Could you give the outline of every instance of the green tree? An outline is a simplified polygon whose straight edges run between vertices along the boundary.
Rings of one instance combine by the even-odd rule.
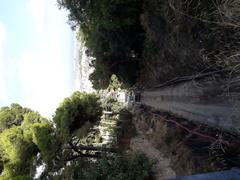
[[[129,86],[134,84],[138,75],[139,67],[139,63],[141,56],[143,47],[144,33],[139,20],[142,9],[142,0],[124,0],[126,1],[119,0],[104,0],[100,1],[96,0],[81,0],[77,1],[73,0],[58,0],[59,7],[67,9],[69,12],[69,21],[73,28],[74,27],[79,26],[79,30],[82,37],[80,38],[85,40],[85,43],[88,49],[88,54],[94,57],[93,64],[95,69],[90,78],[95,89],[102,89],[107,88],[111,74],[116,74],[123,83]]]
[[[0,179],[19,179],[20,177],[24,179],[33,179],[36,172],[35,171],[38,164],[39,158],[51,168],[52,166],[52,159],[55,158],[54,155],[56,146],[55,145],[55,140],[53,136],[53,131],[52,126],[48,123],[34,123],[26,127],[20,126],[13,127],[9,129],[4,130],[0,135],[0,152],[1,162],[3,163],[3,167],[2,176],[0,176]],[[36,156],[39,154],[41,156]]]
[[[2,107],[0,110],[0,132],[1,132],[6,129],[8,129],[12,127],[17,126],[24,124],[30,124],[36,122],[44,122],[49,121],[45,118],[41,117],[41,115],[37,112],[35,112],[28,108],[25,108],[19,105],[19,104],[14,103],[9,106],[11,107]]]
[[[16,178],[19,176],[25,177],[27,179],[31,179],[35,173],[36,165],[34,165],[34,161],[36,160],[36,156],[39,151],[39,149],[37,145],[32,141],[32,137],[27,136],[28,132],[25,130],[20,126],[16,127],[13,127],[9,129],[4,130],[0,135],[0,156],[4,167],[1,178],[11,179]]]
[[[71,138],[71,136],[84,126],[86,125],[93,124],[99,120],[101,113],[101,109],[99,101],[99,98],[94,94],[89,94],[85,93],[75,92],[71,97],[67,98],[64,99],[64,100],[56,110],[53,120],[56,125],[56,130],[57,128],[58,133],[63,139],[67,139]]]
[[[131,154],[133,155],[124,156],[120,156],[109,158],[104,158],[94,162],[92,161],[82,161],[74,165],[72,165],[64,169],[62,174],[58,176],[55,176],[56,180],[66,179],[70,179],[79,180],[77,179],[86,180],[97,180],[95,179],[104,180],[137,180],[152,179],[151,176],[151,164],[145,156],[141,154],[135,154],[137,155]]]
[[[86,179],[96,177],[102,178],[109,177],[108,172],[111,172],[113,167],[118,167],[118,163],[112,159],[104,161],[98,160],[94,162],[89,160],[89,158],[104,158],[107,152],[116,153],[115,149],[84,144],[83,138],[87,135],[93,125],[96,124],[100,117],[102,109],[100,106],[99,99],[95,94],[91,94],[76,92],[73,95],[65,99],[56,110],[53,121],[49,121],[41,116],[40,114],[27,108],[23,108],[19,105],[15,105],[3,108],[0,110],[14,115],[9,118],[10,123],[15,120],[17,116],[22,115],[21,123],[9,126],[0,132],[0,180],[7,180],[11,179],[16,180],[30,180],[34,178],[38,166],[44,164],[44,171],[41,175],[40,179]],[[122,170],[128,163],[120,161],[121,165],[121,171],[115,170],[111,176],[120,178]],[[129,170],[137,165],[135,163],[125,174],[126,178],[130,172],[133,178],[138,177],[138,168],[134,174],[132,170]],[[94,167],[98,169],[97,173],[93,173]],[[81,174],[82,170],[86,171],[85,174]],[[101,167],[104,162],[106,166]]]
[[[108,88],[109,89],[115,90],[114,91],[119,89],[120,88],[121,90],[122,84],[118,79],[118,78],[115,74],[111,74],[113,75],[111,76]]]
[[[85,93],[75,92],[71,97],[65,98],[63,102],[59,106],[56,110],[53,118],[54,126],[56,127],[55,132],[55,141],[54,143],[56,151],[54,151],[53,155],[52,162],[50,163],[52,167],[48,168],[47,172],[44,178],[49,177],[55,172],[62,168],[66,168],[66,162],[76,163],[80,162],[82,158],[98,158],[102,156],[102,153],[109,152],[115,152],[115,150],[110,148],[100,147],[96,147],[91,145],[85,144],[81,141],[90,131],[92,126],[97,123],[100,118],[102,111],[99,100],[98,96],[94,94],[89,94]],[[49,144],[48,147],[52,147]],[[40,145],[37,146],[40,147]]]
[[[21,116],[21,121],[17,124],[6,126],[5,125],[0,135],[0,156],[1,174],[0,179],[33,179],[37,165],[45,162],[45,171],[42,175],[43,179],[51,176],[51,174],[66,166],[66,163],[74,161],[80,158],[96,158],[100,156],[99,152],[112,150],[107,148],[97,147],[85,145],[81,143],[81,138],[87,134],[93,125],[99,120],[102,110],[98,101],[99,99],[96,95],[84,93],[76,92],[70,97],[65,99],[56,110],[56,112],[53,118],[53,124],[38,113],[26,108],[23,108],[19,105],[14,105],[10,107],[5,107],[0,110],[5,113],[2,119],[6,122],[14,122],[19,118],[15,118]],[[6,114],[10,118],[4,118]]]
[[[14,103],[9,107],[2,107],[0,110],[0,132],[13,126],[17,126],[21,124],[24,118],[24,114],[28,112],[30,112],[30,110],[26,108],[21,107],[19,104]]]
[[[40,115],[38,112],[27,112],[29,113],[25,113],[23,117],[24,117],[22,124],[22,126],[25,126],[30,125],[36,123],[44,122],[48,122],[48,120]]]
[[[93,66],[95,70],[91,73],[89,78],[93,85],[93,88],[96,89],[106,89],[108,87],[109,83],[109,79],[111,76],[111,72],[107,66],[103,63],[101,63],[105,61],[104,60],[100,60],[100,58],[99,56],[98,61],[93,61],[92,66]]]
[[[2,167],[0,173],[2,172],[0,179],[32,179],[37,165],[35,162],[37,158],[36,154],[40,153],[42,158],[46,161],[50,155],[51,149],[53,142],[49,143],[50,139],[55,139],[51,137],[53,130],[50,124],[47,119],[42,117],[38,112],[35,112],[28,108],[24,108],[18,104],[11,104],[11,107],[2,107],[0,111],[0,125],[1,129],[0,138],[0,163]]]

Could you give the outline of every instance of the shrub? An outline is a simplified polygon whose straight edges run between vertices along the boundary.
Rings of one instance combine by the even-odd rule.
[[[138,154],[134,155],[128,155],[123,157],[105,158],[93,163],[89,163],[86,167],[85,163],[83,167],[77,167],[75,170],[75,175],[74,179],[91,180],[97,180],[95,179],[104,180],[143,180],[147,178],[150,178],[151,174],[151,164],[145,156],[141,154]]]

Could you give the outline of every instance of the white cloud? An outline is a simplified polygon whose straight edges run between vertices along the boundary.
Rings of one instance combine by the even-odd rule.
[[[71,82],[69,72],[71,71],[69,55],[69,39],[65,36],[69,35],[69,29],[67,24],[65,24],[66,20],[62,14],[62,12],[57,9],[54,4],[55,0],[25,0],[27,3],[27,10],[31,16],[29,18],[34,18],[34,22],[38,31],[39,32],[34,31],[35,35],[32,41],[34,42],[29,46],[23,43],[24,50],[21,50],[20,55],[14,53],[14,49],[7,51],[9,46],[4,47],[5,41],[11,46],[6,37],[6,34],[10,36],[10,31],[6,32],[4,25],[0,22],[0,106],[4,105],[8,105],[13,102],[17,102],[23,106],[39,111],[42,115],[50,117],[54,112],[59,103],[72,92]],[[8,55],[7,52],[13,53]],[[46,15],[48,18],[44,19]]]
[[[6,31],[3,23],[1,21],[0,24],[0,102],[6,100],[8,95],[7,91],[6,80],[5,66],[4,59],[4,46],[6,38]]]
[[[45,16],[45,0],[28,0],[27,7],[30,13],[33,17],[35,21],[37,30],[41,32],[42,32],[44,28]]]
[[[34,39],[34,46],[33,50],[29,50],[26,52],[22,52],[22,56],[18,58],[17,70],[18,68],[18,74],[22,96],[22,102],[20,102],[22,105],[38,111],[45,116],[51,116],[61,100],[62,101],[64,97],[68,96],[66,85],[66,78],[64,77],[66,74],[66,68],[64,67],[62,54],[62,43],[59,39],[61,38],[60,34],[55,33],[52,29],[54,29],[56,22],[48,23],[52,19],[51,15],[47,20],[45,17],[49,8],[49,0],[27,0],[27,7],[30,14],[34,19],[35,26],[40,34],[38,34],[36,39]],[[59,18],[56,15],[55,19]]]
[[[51,116],[54,111],[59,104],[63,99],[64,97],[69,96],[70,92],[69,93],[66,87],[66,80],[64,70],[64,65],[58,62],[62,60],[58,52],[60,52],[60,48],[55,44],[45,44],[35,53],[27,53],[23,54],[19,61],[19,76],[23,93],[24,100],[23,105],[39,111],[42,114],[46,116]]]

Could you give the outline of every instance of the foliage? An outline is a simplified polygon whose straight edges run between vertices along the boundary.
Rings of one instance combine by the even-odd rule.
[[[239,53],[240,27],[240,14],[239,12],[240,4],[238,0],[187,1],[182,0],[144,0],[143,8],[144,12],[141,16],[141,23],[146,32],[145,46],[142,55],[141,70],[141,75],[138,79],[144,87],[150,87],[165,82],[178,77],[193,75],[224,69],[232,69],[231,72],[238,73],[239,69],[237,63],[240,59]],[[221,79],[226,75],[229,78],[227,73],[221,73]],[[215,78],[219,78],[217,74]]]
[[[118,122],[121,127],[122,128],[118,130],[118,136],[122,137],[126,136],[130,136],[130,137],[136,134],[136,129],[134,127],[132,120],[133,116],[132,118],[132,113],[128,110],[124,108],[119,112],[119,122]]]
[[[39,148],[43,157],[44,162],[48,162],[48,167],[44,173],[42,178],[53,178],[52,175],[57,171],[62,168],[67,168],[66,163],[80,161],[79,158],[96,158],[101,155],[102,148],[98,147],[88,146],[88,144],[84,144],[83,139],[87,136],[91,129],[94,124],[97,123],[100,118],[102,111],[99,101],[99,97],[97,95],[78,92],[74,92],[70,97],[64,99],[64,100],[55,111],[55,115],[53,117],[53,121],[55,128],[54,134],[51,131],[50,126],[44,126],[36,123],[34,127],[35,133],[33,137],[33,142],[38,145]],[[53,139],[53,135],[54,135],[54,141]]]
[[[23,117],[24,117],[24,119],[22,123],[22,126],[26,126],[30,124],[38,123],[43,122],[48,122],[48,121],[47,119],[42,117],[38,112],[31,112],[33,111],[25,113]]]
[[[102,108],[107,111],[112,111],[114,113],[119,113],[119,112],[122,108],[123,104],[120,102],[115,98],[110,96],[111,97],[107,97],[102,100]]]
[[[110,90],[114,90],[115,91],[119,89],[121,89],[122,85],[122,84],[118,79],[118,78],[115,74],[111,74],[113,75],[111,76],[108,88]]]
[[[100,1],[96,0],[81,0],[77,1],[71,0],[58,0],[59,7],[69,10],[69,22],[73,28],[79,26],[82,35],[88,50],[88,54],[96,58],[95,59],[92,64],[95,69],[90,78],[95,89],[102,89],[107,88],[111,74],[116,74],[125,85],[132,85],[135,81],[139,70],[138,61],[141,56],[143,40],[144,38],[139,19],[141,12],[142,0],[127,0],[123,1],[119,0],[104,0]]]
[[[43,159],[46,163],[50,161],[54,154],[55,145],[56,143],[53,137],[53,130],[51,124],[47,123],[34,123],[33,125],[32,123],[31,129],[30,129],[32,137],[32,141],[38,148],[39,152],[40,152]]]
[[[37,148],[33,143],[29,143],[24,137],[24,133],[22,129],[19,127],[13,127],[2,132],[0,138],[0,155],[4,164],[4,169],[3,174],[7,176],[13,177],[17,175],[21,175],[29,173],[30,169],[30,165],[32,162],[33,155],[37,152]]]
[[[42,157],[46,157],[45,160],[49,157],[51,147],[48,139],[53,139],[49,132],[52,132],[52,128],[47,119],[42,117],[38,112],[35,112],[28,108],[24,108],[18,104],[11,104],[11,107],[2,107],[0,111],[1,132],[0,135],[0,161],[3,166],[2,173],[0,179],[31,179],[35,172],[36,165],[35,163],[37,154],[40,153]],[[48,129],[48,131],[45,130]]]
[[[8,179],[13,179],[11,178],[19,179],[19,175],[30,178],[34,175],[37,164],[35,163],[38,152],[46,163],[50,161],[51,157],[51,153],[54,149],[52,140],[52,136],[46,133],[46,130],[51,131],[49,124],[45,123],[36,123],[31,126],[29,130],[23,129],[22,126],[15,127],[8,129],[4,130],[0,135],[0,155],[2,162],[3,160],[4,169],[1,177],[4,177]],[[51,141],[48,140],[51,139]]]
[[[13,104],[9,107],[5,107],[1,108],[1,121],[4,126],[0,136],[0,161],[2,166],[1,171],[2,175],[0,177],[2,179],[32,179],[35,173],[36,167],[41,163],[46,163],[46,170],[52,170],[62,164],[58,164],[59,156],[64,155],[62,158],[66,156],[71,156],[72,154],[71,150],[65,151],[60,142],[55,137],[55,130],[52,124],[44,118],[40,116],[40,114],[27,108],[23,108],[17,104]],[[97,121],[93,118],[100,116],[101,109],[98,105],[98,98],[94,95],[83,94],[76,92],[70,99],[72,100],[70,106],[68,101],[63,103],[62,109],[57,110],[64,110],[65,105],[68,110],[67,115],[75,112],[80,114],[83,121],[87,123]],[[81,112],[76,110],[80,108]],[[85,126],[89,129],[91,127]],[[13,122],[15,124],[9,124]]]
[[[104,64],[104,60],[101,59],[103,58],[98,57],[97,60],[93,61],[92,64],[92,66],[96,69],[90,74],[89,78],[93,85],[93,88],[96,89],[106,89],[108,87],[109,79],[111,75],[111,72],[108,66]]]
[[[5,113],[3,117],[9,114],[13,115],[8,120],[15,123],[18,116],[22,118],[17,125],[5,126],[0,135],[0,166],[1,171],[0,180],[6,180],[10,179],[17,180],[29,180],[34,178],[38,166],[44,164],[44,171],[41,175],[40,179],[113,179],[142,179],[149,176],[150,165],[143,156],[123,157],[109,157],[117,152],[113,148],[94,146],[90,145],[84,142],[84,138],[86,138],[94,123],[98,122],[102,109],[100,106],[99,99],[95,94],[90,94],[75,92],[73,95],[65,99],[56,110],[53,121],[48,121],[38,113],[26,108],[23,108],[19,105],[14,105],[2,108],[1,111]],[[89,160],[96,157],[95,161]],[[7,123],[6,119],[2,118]]]
[[[38,112],[35,112],[28,108],[24,108],[18,104],[14,103],[9,107],[2,107],[0,110],[0,132],[6,129],[8,129],[15,126],[24,125],[30,124],[38,122],[47,122],[48,120],[40,115]]]
[[[149,178],[150,178],[151,166],[151,164],[145,156],[141,154],[134,154],[132,155],[128,155],[116,157],[104,158],[99,160],[95,162],[82,162],[80,163],[76,166],[71,166],[65,170],[64,175],[69,179],[76,180],[80,179],[85,180],[97,180],[95,179],[104,180],[139,180],[143,180]],[[62,176],[59,177],[55,179],[60,179],[64,176],[60,177]],[[73,175],[71,176],[68,175]]]
[[[33,112],[30,109],[21,107],[19,104],[14,103],[9,107],[2,107],[0,110],[0,132],[13,126],[17,126],[21,124],[24,119],[24,115],[30,112]]]
[[[101,109],[99,101],[98,103],[99,98],[94,94],[89,94],[85,93],[75,92],[71,97],[67,98],[64,99],[64,100],[56,110],[53,120],[56,125],[57,130],[59,135],[65,140],[71,137],[72,134],[85,125],[92,124],[98,121],[100,117],[101,113]]]

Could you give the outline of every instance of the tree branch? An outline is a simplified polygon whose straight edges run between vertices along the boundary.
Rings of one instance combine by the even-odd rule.
[[[64,161],[72,161],[78,158],[101,158],[102,157],[101,154],[84,154],[82,153],[68,158]]]
[[[100,147],[89,146],[81,145],[76,146],[81,150],[86,150],[97,151],[101,151],[115,153],[117,152],[116,149],[112,148]]]

